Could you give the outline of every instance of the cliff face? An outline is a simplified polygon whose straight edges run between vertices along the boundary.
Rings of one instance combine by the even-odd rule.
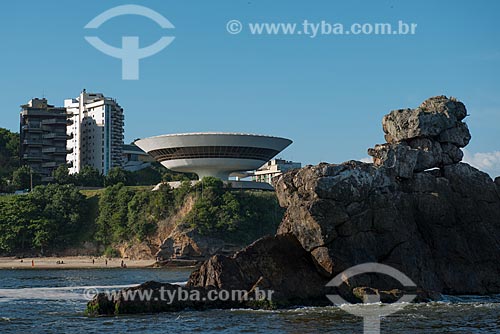
[[[496,186],[489,176],[466,164],[454,164],[435,171],[416,173],[412,179],[404,180],[394,177],[388,169],[352,161],[341,165],[322,164],[314,167],[308,167],[283,175],[276,184],[277,192],[281,204],[288,208],[277,234],[291,233],[297,237],[305,249],[311,252],[327,273],[334,275],[354,265],[367,262],[377,262],[391,265],[406,274],[423,289],[453,294],[479,294],[500,292],[500,213],[500,196]]]
[[[439,96],[427,100],[419,108],[395,110],[383,118],[383,128],[388,142],[368,151],[374,158],[374,165],[353,161],[338,165],[326,164],[311,166],[282,175],[275,184],[280,204],[287,208],[284,219],[278,230],[278,234],[293,233],[305,249],[311,252],[327,273],[334,275],[354,265],[366,262],[378,262],[393,266],[405,273],[424,289],[454,294],[464,294],[500,292],[500,195],[498,179],[495,183],[488,175],[460,161],[463,155],[459,148],[465,146],[471,138],[467,125],[462,122],[467,113],[464,105],[457,100]]]

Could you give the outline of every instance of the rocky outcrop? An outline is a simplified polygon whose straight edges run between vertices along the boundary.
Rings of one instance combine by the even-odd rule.
[[[171,259],[191,259],[204,258],[222,251],[226,245],[226,244],[223,240],[200,235],[191,229],[188,231],[174,231],[168,238],[164,240],[156,256],[159,261],[167,261]]]
[[[359,263],[376,262],[392,265],[406,274],[425,290],[456,294],[480,294],[500,292],[500,264],[497,260],[500,256],[500,196],[497,179],[494,183],[488,175],[460,161],[463,155],[460,148],[466,146],[471,138],[467,125],[462,122],[467,114],[465,106],[455,99],[439,96],[428,99],[416,109],[402,109],[393,111],[383,118],[383,128],[387,142],[368,151],[374,158],[374,165],[353,161],[338,165],[324,164],[286,173],[277,180],[276,189],[280,204],[288,208],[277,234],[292,233],[299,239],[304,248],[312,253],[325,271],[333,275]]]
[[[155,247],[147,242],[133,243],[124,242],[114,247],[118,250],[121,258],[126,258],[132,260],[153,260],[154,258]]]
[[[197,270],[193,272],[187,284],[188,287],[214,287],[220,289],[254,291],[257,287],[262,291],[273,290],[272,299],[273,303],[280,305],[307,305],[320,303],[324,304],[328,302],[325,295],[325,285],[328,281],[328,277],[319,272],[313,256],[303,248],[294,235],[278,235],[274,237],[264,237],[231,257],[220,255],[214,256],[207,261]]]
[[[446,166],[439,170],[413,174],[413,179],[397,179],[388,168],[353,161],[338,165],[321,164],[285,174],[275,184],[280,203],[288,208],[277,234],[294,234],[305,249],[311,253],[326,272],[335,275],[354,265],[367,262],[377,262],[393,266],[407,275],[424,290],[453,294],[483,294],[500,292],[500,261],[500,198],[495,185],[488,175],[464,163]],[[376,286],[373,281],[367,286]]]
[[[384,166],[392,170],[396,176],[404,178],[411,178],[414,172],[421,172],[432,168],[455,164],[461,161],[464,153],[459,149],[466,146],[471,138],[467,125],[462,120],[468,115],[464,104],[453,98],[448,98],[444,96],[438,96],[426,100],[417,109],[403,109],[395,110],[384,117],[382,123],[387,143],[376,146],[368,150],[368,154],[373,157],[375,166]]]
[[[292,235],[280,235],[273,237],[264,237],[230,257],[219,255],[214,256],[204,263],[199,270],[193,272],[186,286],[148,282],[136,287],[124,289],[110,296],[103,293],[97,295],[87,305],[87,315],[109,315],[139,313],[155,313],[188,309],[227,308],[272,308],[293,305],[329,305],[325,288],[328,278],[319,273],[313,256],[302,248],[298,240]],[[236,297],[227,299],[221,293],[219,298],[215,298],[222,290]],[[139,292],[147,291],[151,294],[146,300],[139,297]]]

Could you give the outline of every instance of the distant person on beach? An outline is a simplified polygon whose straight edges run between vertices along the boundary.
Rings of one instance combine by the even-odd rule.
[[[93,259],[92,258],[92,263],[95,264],[95,260]]]
[[[34,261],[33,259],[31,265],[33,268],[35,264],[34,265]]]
[[[124,261],[122,260],[120,265],[122,269],[124,266]]]
[[[108,264],[108,260],[106,258],[105,263],[106,267]]]

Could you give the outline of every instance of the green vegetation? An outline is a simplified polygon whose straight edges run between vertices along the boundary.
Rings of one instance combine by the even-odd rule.
[[[112,168],[105,177],[96,169],[90,166],[86,166],[82,168],[81,172],[73,175],[69,175],[68,170],[66,166],[59,166],[53,173],[55,183],[62,184],[73,184],[85,187],[109,187],[120,183],[129,186],[143,186],[154,185],[164,181],[180,181],[196,179],[196,175],[187,175],[168,170],[159,164],[152,164],[154,165],[141,170],[133,172],[126,171],[118,167]]]
[[[11,190],[10,184],[9,184],[12,177],[12,173],[19,167],[19,145],[20,141],[18,133],[13,133],[6,129],[0,128],[0,192],[10,192]]]
[[[206,177],[192,188],[191,192],[196,193],[196,200],[193,208],[185,218],[184,223],[195,229],[199,234],[216,236],[228,242],[241,243],[251,242],[266,234],[275,234],[284,211],[280,208],[274,193],[255,191],[241,191],[224,189],[222,181],[212,177]]]
[[[88,227],[89,223],[86,219],[89,213],[89,203],[76,187],[69,185],[62,186],[58,185],[37,186],[31,193],[21,196],[3,196],[0,201],[0,252],[5,253],[35,249],[43,253],[45,249],[62,249],[73,245],[80,240],[83,231]]]
[[[93,190],[79,190],[74,184],[38,186],[29,194],[16,196],[12,195],[0,197],[0,254],[11,254],[56,251],[71,247],[79,247],[84,241],[103,246],[104,252],[107,256],[118,255],[113,247],[122,242],[137,243],[149,240],[156,232],[159,222],[176,214],[184,204],[188,197],[195,201],[192,208],[179,223],[187,229],[195,229],[199,234],[223,239],[230,243],[245,244],[255,240],[264,234],[274,234],[283,214],[283,210],[279,207],[274,192],[246,191],[224,188],[221,180],[214,178],[205,178],[192,187],[189,181],[184,181],[178,189],[172,189],[167,185],[162,185],[158,191],[151,191],[151,187],[143,186],[126,186],[120,183],[101,189]]]

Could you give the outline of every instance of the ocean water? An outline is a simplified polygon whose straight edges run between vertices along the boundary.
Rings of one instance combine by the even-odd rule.
[[[127,333],[259,333],[363,333],[363,320],[336,307],[311,307],[272,311],[236,310],[187,311],[161,314],[89,318],[84,315],[86,301],[83,291],[91,286],[103,289],[134,285],[149,280],[155,280],[165,282],[185,282],[191,270],[167,269],[99,269],[97,270],[0,270],[0,334],[15,333]],[[481,297],[477,296],[463,296],[461,297],[448,297],[445,301],[410,305],[403,310],[381,320],[381,333],[500,333],[500,296]]]

